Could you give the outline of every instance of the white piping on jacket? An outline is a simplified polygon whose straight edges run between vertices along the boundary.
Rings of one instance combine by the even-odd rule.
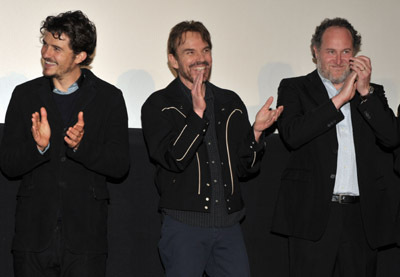
[[[200,195],[201,191],[201,173],[200,162],[198,152],[196,152],[196,156],[198,165],[198,195]]]
[[[198,166],[198,193],[200,196],[201,188],[201,170],[199,156],[197,151],[196,154]],[[178,108],[172,106],[170,107],[166,107],[162,109],[162,112],[166,110],[171,110],[169,109],[175,110],[181,114],[185,119],[186,117],[187,116],[178,109]],[[176,160],[179,161],[183,160],[189,151],[192,146],[199,136],[200,135],[197,135],[191,144],[182,158]],[[178,137],[175,141],[173,145],[175,146],[179,139],[183,133],[187,126],[188,125],[185,125]]]
[[[177,159],[176,160],[176,161],[180,161],[184,159],[189,151],[193,145],[195,141],[196,141],[199,136],[199,133],[195,138],[190,145],[187,150],[181,158]]]
[[[256,160],[256,151],[252,152],[254,153],[254,156],[253,161],[251,165],[251,169],[254,165]]]
[[[242,110],[238,109],[236,109],[232,111],[228,118],[226,125],[226,144],[228,159],[229,168],[230,172],[231,180],[232,190],[231,195],[233,195],[234,191],[234,182],[233,178],[232,167],[230,157],[229,145],[228,140],[228,128],[230,119],[233,114],[238,111],[239,112],[243,114]]]
[[[162,111],[166,110],[173,109],[177,111],[185,118],[186,118],[186,115],[181,112],[178,108],[174,107],[166,107],[162,109]]]
[[[188,125],[185,125],[181,132],[175,141],[173,145],[174,146],[175,146],[177,142],[183,133],[187,126]]]

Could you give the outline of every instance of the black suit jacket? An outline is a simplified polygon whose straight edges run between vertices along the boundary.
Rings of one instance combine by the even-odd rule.
[[[278,105],[284,105],[284,111],[278,121],[279,132],[291,155],[286,169],[281,178],[281,187],[274,217],[273,231],[286,235],[311,240],[318,240],[324,233],[328,219],[335,179],[338,147],[336,128],[336,124],[344,118],[342,112],[336,110],[316,70],[306,76],[282,80],[278,92]],[[376,90],[363,104],[358,92],[351,101],[351,111],[360,198],[360,203],[365,230],[369,244],[374,248],[388,244],[393,243],[393,230],[394,216],[390,204],[388,192],[389,181],[387,177],[385,165],[382,161],[386,154],[383,148],[396,146],[399,141],[398,127],[393,113],[388,106],[382,86],[372,84]]]
[[[129,167],[127,113],[121,91],[96,77],[92,72],[83,69],[84,79],[82,85],[76,93],[78,94],[68,126],[72,126],[76,123],[79,110],[84,112],[85,132],[78,150],[75,152],[64,144],[64,123],[53,98],[49,79],[42,77],[17,86],[14,91],[6,115],[4,133],[0,150],[1,170],[10,177],[23,177],[17,196],[16,223],[13,250],[40,251],[48,247],[59,216],[62,215],[63,232],[68,248],[75,252],[107,252],[106,238],[108,193],[106,182],[107,177],[118,178],[126,174]],[[46,108],[51,129],[50,147],[43,156],[39,153],[31,133],[31,115],[42,107]]]

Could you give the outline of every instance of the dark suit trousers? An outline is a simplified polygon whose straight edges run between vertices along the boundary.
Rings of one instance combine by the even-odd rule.
[[[290,251],[290,277],[296,277],[375,277],[376,273],[377,251],[370,248],[366,239],[361,216],[360,206],[358,203],[348,204],[331,203],[331,208],[329,221],[325,232],[321,239],[315,242],[292,237],[289,239]]]
[[[15,277],[100,277],[105,276],[106,262],[106,254],[79,254],[71,252],[65,247],[65,243],[62,234],[62,225],[60,221],[59,223],[54,231],[54,235],[51,243],[48,248],[41,252],[13,251],[14,263],[14,273]]]

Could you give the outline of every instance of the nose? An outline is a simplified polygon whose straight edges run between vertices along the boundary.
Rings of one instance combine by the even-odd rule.
[[[201,52],[198,52],[196,56],[196,60],[197,62],[201,62],[205,61],[205,54]]]
[[[342,56],[339,52],[339,54],[337,54],[336,58],[336,62],[339,66],[342,62]]]
[[[51,53],[50,47],[46,46],[48,45],[43,45],[41,51],[42,56],[43,58],[47,58],[50,57]]]

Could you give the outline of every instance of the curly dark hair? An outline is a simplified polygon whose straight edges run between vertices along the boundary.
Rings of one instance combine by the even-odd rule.
[[[330,19],[327,18],[323,20],[319,26],[317,26],[311,40],[311,47],[310,45],[314,63],[316,60],[315,52],[314,50],[314,46],[319,50],[321,46],[322,42],[322,37],[325,31],[330,27],[342,27],[348,29],[351,34],[353,42],[353,50],[355,55],[360,51],[361,47],[361,35],[354,28],[345,18],[338,18]]]
[[[68,11],[55,16],[48,16],[42,23],[40,30],[43,39],[46,32],[50,32],[54,38],[60,39],[61,35],[64,34],[70,38],[70,47],[76,55],[83,51],[87,53],[87,58],[81,62],[81,65],[86,66],[90,65],[94,57],[93,58],[97,40],[96,27],[81,10],[76,11]]]
[[[210,49],[212,48],[211,38],[210,34],[204,25],[200,22],[191,20],[193,21],[184,21],[179,23],[172,28],[169,35],[168,42],[168,54],[173,54],[176,58],[176,49],[180,44],[184,43],[184,39],[183,35],[187,32],[195,32],[199,33],[202,39],[209,45]]]

